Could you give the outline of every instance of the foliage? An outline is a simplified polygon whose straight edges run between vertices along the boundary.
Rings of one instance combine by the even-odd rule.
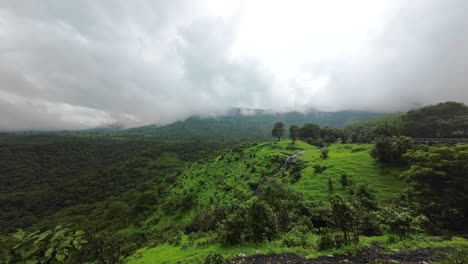
[[[241,207],[229,215],[227,217],[224,221],[221,228],[221,234],[223,242],[231,244],[237,244],[244,241],[259,242],[266,240],[271,240],[278,235],[278,225],[276,216],[270,206],[263,201],[256,199],[251,203],[245,207]]]
[[[326,170],[328,168],[325,166],[323,166],[319,164],[316,164],[312,167],[315,169],[315,173],[320,173]]]
[[[465,230],[468,225],[467,219],[468,211],[466,204],[468,200],[468,195],[466,191],[466,186],[468,186],[468,179],[465,174],[468,170],[468,144],[458,144],[454,146],[438,146],[430,147],[425,150],[411,150],[403,156],[412,166],[401,175],[413,186],[411,195],[418,205],[416,209],[429,218],[432,231],[437,231],[441,229],[458,230],[458,231]]]
[[[468,263],[468,249],[464,248],[456,248],[458,249],[454,249],[454,252],[444,253],[441,254],[440,259],[437,263],[444,264],[463,264]]]
[[[351,178],[350,180],[347,174],[342,174],[340,178],[340,182],[343,187],[346,187],[352,184]]]
[[[334,192],[333,184],[332,179],[331,177],[328,177],[328,181],[327,184],[328,188],[328,192],[329,194],[333,194]]]
[[[316,139],[320,137],[320,128],[318,125],[310,123],[305,123],[301,129],[301,131],[300,133],[302,138],[307,138]]]
[[[290,137],[293,142],[294,144],[296,140],[301,137],[301,131],[299,127],[295,125],[293,125],[289,127],[289,135]]]
[[[217,253],[210,253],[205,259],[205,264],[223,264],[224,262],[224,258],[221,254]]]
[[[96,260],[100,263],[105,264],[118,264],[123,263],[124,256],[130,253],[132,249],[124,246],[130,244],[128,240],[124,236],[106,231],[102,232],[95,233],[89,236],[88,240],[89,242],[85,249],[88,256],[84,256],[86,261],[90,258],[92,260]]]
[[[414,145],[414,141],[408,137],[402,136],[395,141],[391,141],[389,138],[383,137],[379,137],[376,141],[374,146],[370,153],[372,157],[380,161],[385,162],[402,162],[402,157],[408,150],[412,149]]]
[[[353,243],[358,243],[359,241],[360,218],[360,214],[359,210],[356,205],[349,202],[344,199],[338,195],[331,196],[332,212],[333,219],[335,226],[341,230],[343,234],[343,239],[346,244]]]
[[[11,252],[9,263],[55,263],[67,261],[67,258],[82,247],[87,242],[84,238],[85,233],[82,231],[72,231],[69,227],[57,226],[55,229],[42,232],[36,231],[37,232],[28,233],[22,230],[18,230],[12,237],[15,244],[11,249],[10,254]]]
[[[384,207],[381,213],[383,221],[383,224],[389,228],[390,232],[396,235],[401,239],[415,233],[422,231],[422,227],[424,223],[428,219],[423,215],[419,215],[415,216],[411,209],[407,208],[400,207],[396,208],[388,207]]]
[[[283,236],[283,245],[284,245],[288,247],[299,247],[297,246],[306,247],[308,244],[308,229],[303,227],[296,227],[290,231]]]
[[[328,157],[329,149],[327,148],[322,148],[320,149],[321,155],[319,156],[323,159],[327,159]]]
[[[408,111],[402,118],[402,129],[404,134],[413,137],[448,137],[467,136],[468,128],[468,106],[461,103],[451,102],[446,102],[428,106],[422,108]]]
[[[285,130],[285,126],[283,122],[277,122],[274,126],[271,133],[273,137],[277,138],[278,142],[284,136]]]
[[[320,235],[318,240],[317,241],[317,249],[320,251],[322,251],[330,249],[334,247],[335,247],[335,241],[332,233],[327,229],[323,229],[320,231]]]

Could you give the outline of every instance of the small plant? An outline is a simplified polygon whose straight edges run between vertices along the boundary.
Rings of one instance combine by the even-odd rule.
[[[319,164],[317,164],[313,166],[315,170],[315,173],[320,173],[326,170],[327,168],[326,166],[322,166]]]
[[[287,233],[283,236],[283,245],[287,246],[288,247],[296,247],[300,246],[304,247],[307,246],[307,232],[304,230],[299,229],[301,228],[294,228],[293,230]]]
[[[300,172],[296,172],[292,174],[292,178],[291,183],[295,183],[295,182],[299,181],[300,177],[301,179],[301,174]]]
[[[346,187],[352,184],[349,183],[351,183],[350,180],[346,174],[342,174],[340,180],[340,182],[343,187]]]
[[[54,229],[45,231],[41,233],[39,231],[28,233],[22,230],[19,230],[12,236],[16,244],[11,249],[12,254],[11,259],[12,263],[41,263],[64,262],[72,252],[79,250],[87,242],[84,238],[85,233],[82,231],[72,231],[69,227],[58,226]]]
[[[328,188],[328,193],[331,194],[334,192],[333,183],[331,177],[328,178],[328,184],[327,182]]]
[[[320,157],[323,159],[327,159],[328,157],[329,149],[324,147],[325,148],[322,148],[320,149],[321,153]]]

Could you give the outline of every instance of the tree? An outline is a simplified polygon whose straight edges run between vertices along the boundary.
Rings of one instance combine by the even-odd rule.
[[[278,234],[278,227],[277,218],[272,209],[266,202],[259,200],[255,199],[251,205],[247,208],[247,212],[248,216],[247,224],[250,230],[246,237],[251,241],[256,242],[261,242],[265,240],[273,240]]]
[[[300,133],[301,131],[299,127],[295,125],[289,127],[289,135],[291,139],[293,142],[294,144],[296,140],[300,137]]]
[[[414,146],[414,141],[407,137],[401,136],[394,142],[385,137],[381,137],[377,139],[373,148],[370,153],[372,157],[383,162],[403,162],[402,158],[403,154],[404,154]]]
[[[353,243],[359,243],[360,214],[358,209],[356,205],[346,201],[339,195],[333,195],[331,198],[333,219],[335,224],[343,233],[343,238],[346,244]]]
[[[392,143],[388,138],[384,137],[379,137],[376,141],[374,146],[370,153],[372,157],[380,161],[385,162],[390,162],[392,159]]]
[[[301,129],[301,137],[304,138],[310,138],[317,139],[320,135],[320,128],[318,125],[310,123],[305,123]]]
[[[272,136],[277,138],[278,141],[282,140],[281,139],[282,136],[283,138],[285,131],[285,126],[283,122],[277,122],[274,126],[272,130]]]

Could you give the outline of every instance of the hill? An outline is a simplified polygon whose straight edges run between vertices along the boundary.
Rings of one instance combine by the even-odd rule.
[[[165,237],[172,237],[168,243],[151,248],[138,250],[130,259],[130,263],[183,263],[200,262],[211,251],[221,252],[227,257],[232,257],[241,252],[246,254],[278,252],[295,252],[304,255],[312,255],[317,254],[314,243],[318,237],[310,232],[308,246],[302,247],[288,247],[284,242],[287,238],[288,232],[268,243],[258,244],[248,243],[236,246],[225,246],[218,242],[220,238],[216,233],[216,222],[221,223],[221,219],[213,220],[208,216],[219,214],[222,208],[242,207],[263,196],[262,190],[274,182],[286,185],[286,189],[298,195],[298,199],[307,204],[312,203],[315,209],[329,206],[328,182],[330,178],[337,193],[346,196],[351,195],[349,191],[351,187],[343,187],[340,183],[341,175],[345,174],[354,186],[365,186],[375,194],[377,201],[383,203],[398,197],[406,188],[406,183],[397,177],[402,170],[401,167],[376,163],[369,155],[370,144],[341,144],[329,146],[329,158],[322,160],[320,150],[316,147],[299,141],[294,145],[289,141],[263,143],[243,148],[238,148],[225,152],[211,160],[199,161],[187,168],[180,176],[161,207],[147,220],[145,228],[161,235],[159,240],[163,241]],[[280,166],[290,156],[299,153],[297,164],[301,164],[299,170],[294,167]],[[319,172],[316,166],[327,167],[323,172]],[[365,239],[367,245],[373,239]],[[205,225],[213,225],[211,229]],[[275,199],[281,200],[281,195]],[[314,223],[317,228],[320,223]],[[185,230],[182,236],[181,230]]]
[[[340,128],[352,123],[369,120],[383,115],[383,113],[345,111],[339,112],[310,112],[305,114],[296,112],[280,113],[273,113],[260,110],[246,112],[240,109],[235,109],[226,115],[217,117],[198,117],[194,116],[182,121],[177,122],[164,126],[153,125],[134,128],[121,131],[120,134],[145,135],[155,136],[165,139],[200,138],[236,139],[240,138],[245,139],[258,139],[263,140],[271,138],[271,130],[272,126],[275,122],[282,121],[288,126],[293,124],[298,125],[305,123],[314,123],[319,125]]]

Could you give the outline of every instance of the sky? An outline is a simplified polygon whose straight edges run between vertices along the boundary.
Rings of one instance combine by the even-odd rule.
[[[391,112],[449,100],[468,103],[468,53],[466,49],[468,38],[468,1],[462,0],[322,0],[287,1],[261,0],[238,1],[218,0],[132,0],[89,0],[73,1],[51,0],[21,0],[17,1],[0,1],[0,130],[32,130],[83,129],[118,123],[130,127],[152,124],[167,124],[193,115],[212,116],[221,114],[231,107],[258,108],[279,111],[334,111],[345,110]]]

